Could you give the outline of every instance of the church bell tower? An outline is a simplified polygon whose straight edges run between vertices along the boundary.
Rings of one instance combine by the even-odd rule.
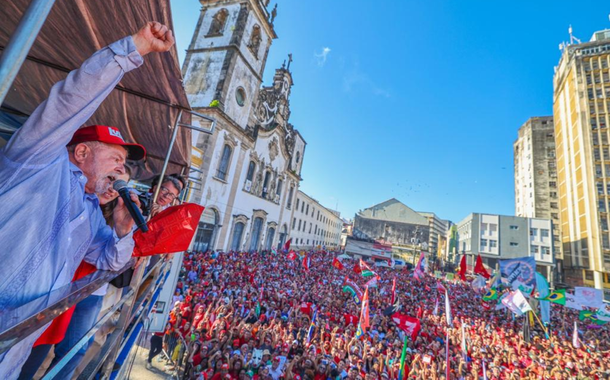
[[[268,53],[273,39],[278,38],[272,25],[277,13],[277,6],[269,11],[269,0],[200,0],[202,7],[201,12],[183,67],[184,83],[191,107],[195,110],[207,107],[219,107],[236,123],[245,129],[251,110],[260,87]]]

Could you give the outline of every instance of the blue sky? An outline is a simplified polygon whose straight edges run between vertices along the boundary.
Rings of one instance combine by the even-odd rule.
[[[293,53],[292,71],[295,83],[291,98],[291,121],[307,140],[301,189],[329,208],[337,207],[344,217],[351,218],[359,210],[394,197],[417,211],[431,211],[457,223],[471,212],[514,214],[513,145],[519,127],[530,117],[552,114],[552,71],[560,58],[559,43],[568,39],[568,26],[572,24],[575,37],[588,41],[594,31],[610,27],[608,1],[497,1],[385,0],[372,2],[359,0],[284,0],[279,3],[275,27],[278,35],[269,54],[264,80],[267,85],[288,53]],[[174,23],[181,63],[192,36],[201,6],[198,0],[171,0]]]

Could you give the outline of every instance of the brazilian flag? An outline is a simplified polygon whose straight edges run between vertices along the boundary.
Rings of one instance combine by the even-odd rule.
[[[592,314],[593,316],[593,311],[583,310],[579,312],[579,319],[582,321],[586,319],[587,318],[591,318]]]
[[[566,301],[565,295],[566,291],[565,289],[561,289],[555,291],[551,293],[546,297],[543,299],[545,300],[562,305],[565,305]]]
[[[594,314],[589,317],[593,323],[594,323],[598,325],[603,325],[607,323],[607,321],[604,321],[600,319],[595,315]]]
[[[498,295],[497,290],[492,288],[483,296],[483,300],[485,301],[489,301],[498,299]]]

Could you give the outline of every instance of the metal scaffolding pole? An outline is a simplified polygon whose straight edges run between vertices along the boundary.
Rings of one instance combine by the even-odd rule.
[[[0,105],[2,104],[7,94],[40,30],[52,8],[55,0],[32,0],[16,29],[11,36],[0,57]]]

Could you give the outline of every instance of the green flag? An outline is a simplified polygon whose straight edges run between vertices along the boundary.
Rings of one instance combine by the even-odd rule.
[[[498,295],[497,290],[492,288],[483,296],[483,300],[486,301],[490,301],[498,299]]]
[[[398,380],[402,380],[404,377],[405,362],[407,349],[408,338],[408,334],[405,334],[404,342],[402,350],[401,358],[400,363],[400,368],[399,373]]]
[[[593,314],[593,312],[591,311],[585,310],[581,310],[579,314],[579,319],[582,321],[586,319],[586,318],[590,318]]]
[[[565,305],[566,301],[565,294],[566,294],[566,290],[565,289],[561,289],[552,292],[546,297],[542,300],[545,300],[562,305]]]
[[[255,309],[255,314],[258,319],[260,316],[260,302],[257,302]]]

